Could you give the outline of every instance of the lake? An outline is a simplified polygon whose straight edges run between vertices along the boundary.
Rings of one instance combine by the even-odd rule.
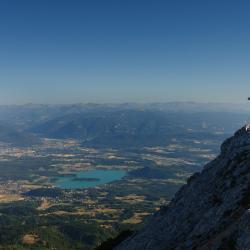
[[[73,172],[74,176],[71,175],[67,176],[60,176],[53,180],[53,184],[57,187],[65,189],[73,189],[84,188],[93,187],[111,182],[113,181],[122,179],[126,174],[126,171],[116,170],[91,170],[87,171]]]

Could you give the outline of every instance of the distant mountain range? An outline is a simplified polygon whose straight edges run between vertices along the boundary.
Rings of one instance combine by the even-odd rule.
[[[136,146],[140,144],[153,143],[153,141],[158,142],[163,140],[162,136],[165,136],[171,133],[173,133],[176,128],[177,124],[174,124],[174,120],[170,123],[166,116],[164,116],[158,112],[130,110],[125,110],[121,111],[103,111],[87,112],[67,115],[45,122],[28,130],[46,137],[57,138],[73,138],[82,140],[85,145],[94,146],[124,146],[130,144]]]
[[[102,147],[115,147],[136,146],[144,146],[165,145],[169,143],[172,138],[188,137],[191,132],[193,138],[195,138],[194,131],[197,137],[202,136],[202,133],[212,133],[219,131],[229,133],[235,129],[235,127],[240,126],[245,122],[246,114],[221,113],[217,112],[197,113],[191,113],[178,112],[174,113],[152,110],[137,110],[133,109],[113,110],[107,110],[94,110],[86,112],[64,115],[54,119],[36,125],[28,129],[28,131],[44,137],[64,139],[67,138],[72,138],[81,140],[85,146]]]
[[[111,104],[96,104],[92,103],[84,104],[58,105],[33,104],[19,105],[0,105],[0,121],[6,121],[6,120],[23,125],[28,123],[29,124],[48,120],[65,115],[70,114],[95,111],[117,111],[129,109],[130,110],[142,110],[170,112],[182,112],[186,113],[207,112],[218,112],[241,113],[250,113],[250,103],[235,104],[229,103],[208,103],[186,102],[167,102],[165,103],[133,103]]]
[[[221,104],[177,103],[162,103],[140,104],[126,103],[128,104],[85,104],[63,105],[38,105],[30,104],[19,106],[0,106],[0,122],[12,125],[2,129],[2,140],[10,141],[15,140],[17,144],[27,145],[26,141],[32,142],[36,140],[34,134],[38,137],[45,137],[62,139],[73,138],[82,141],[84,146],[99,147],[112,147],[143,146],[163,145],[168,144],[171,139],[179,136],[183,137],[188,136],[187,132],[202,136],[202,133],[213,133],[218,132],[230,133],[247,121],[249,116],[247,110],[250,106],[243,105]],[[8,127],[12,128],[12,132],[8,132]]]

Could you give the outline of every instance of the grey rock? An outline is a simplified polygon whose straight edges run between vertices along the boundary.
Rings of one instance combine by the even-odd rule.
[[[205,166],[202,172],[191,177],[183,187],[177,193],[169,205],[153,215],[148,225],[142,230],[136,233],[116,247],[116,250],[183,250],[193,249],[206,250],[211,249],[226,250],[234,249],[243,250],[250,249],[250,209],[250,167],[250,126],[246,125],[223,143],[221,147],[221,154],[214,160]]]

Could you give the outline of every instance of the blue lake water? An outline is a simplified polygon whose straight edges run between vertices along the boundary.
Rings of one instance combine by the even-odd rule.
[[[67,189],[73,189],[84,188],[93,187],[111,182],[113,181],[122,179],[126,174],[126,172],[125,171],[117,170],[88,170],[90,171],[86,171],[74,172],[75,176],[64,176],[56,177],[56,180],[52,182],[55,186],[60,188]],[[99,180],[75,180],[78,178],[94,178]]]

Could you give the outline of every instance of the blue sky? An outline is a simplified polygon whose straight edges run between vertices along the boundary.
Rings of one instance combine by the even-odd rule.
[[[61,103],[92,102],[153,102],[162,101],[244,102],[250,90],[250,1],[227,1],[217,0],[206,1],[178,0],[174,1],[122,0],[107,1],[99,0],[86,1],[68,0],[3,0],[0,4],[0,104],[21,103]]]

